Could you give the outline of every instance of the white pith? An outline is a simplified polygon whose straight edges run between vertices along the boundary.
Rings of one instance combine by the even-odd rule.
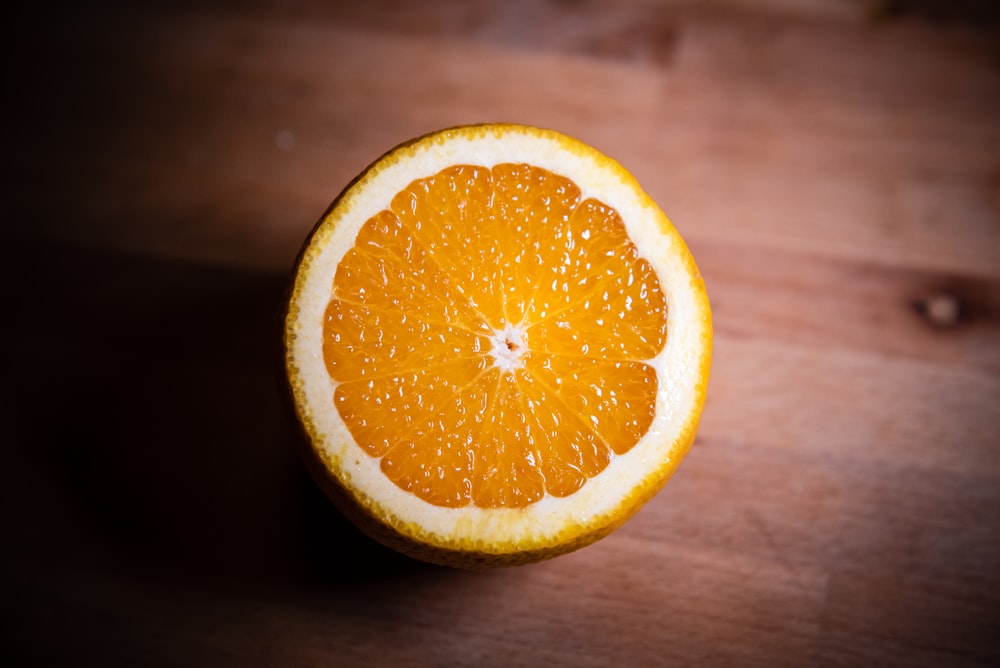
[[[297,288],[298,325],[290,335],[289,364],[297,370],[304,413],[323,439],[316,446],[341,479],[356,495],[373,500],[400,525],[420,527],[422,533],[445,545],[460,540],[470,548],[478,544],[485,550],[497,544],[544,545],[555,535],[590,526],[593,519],[613,512],[649,474],[662,468],[699,398],[699,372],[710,339],[709,324],[700,314],[700,293],[685,261],[688,253],[661,211],[631,182],[608,170],[608,165],[589,153],[571,151],[553,138],[528,132],[514,135],[485,132],[444,141],[424,141],[401,150],[413,153],[366,176],[316,232],[304,259],[309,271],[299,272]],[[655,418],[645,436],[629,452],[615,457],[605,470],[568,498],[547,496],[532,505],[518,509],[444,508],[428,503],[399,488],[382,473],[378,461],[358,448],[332,402],[335,386],[323,363],[322,342],[323,320],[337,266],[366,220],[388,207],[393,196],[417,178],[432,175],[453,164],[493,165],[512,162],[533,164],[569,178],[580,187],[584,198],[595,198],[618,210],[634,243],[656,271],[669,308],[667,345],[657,357],[647,362],[655,368],[659,381]],[[493,335],[491,354],[497,367],[506,372],[517,368],[524,349],[523,331],[510,324]]]
[[[523,366],[521,359],[526,351],[526,346],[523,329],[508,322],[502,330],[498,330],[490,337],[491,347],[490,353],[494,361],[494,365],[503,372],[511,372],[515,371]]]

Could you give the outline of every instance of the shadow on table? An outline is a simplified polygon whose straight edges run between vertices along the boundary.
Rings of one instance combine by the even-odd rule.
[[[330,505],[306,472],[294,449],[297,431],[283,398],[278,321],[286,277],[70,248],[51,248],[41,257],[16,243],[5,243],[2,252],[14,328],[5,331],[4,368],[16,382],[7,384],[5,405],[14,407],[4,517],[21,560],[53,560],[68,568],[92,566],[170,574],[185,578],[334,586],[434,573],[442,570],[398,555],[365,538]]]

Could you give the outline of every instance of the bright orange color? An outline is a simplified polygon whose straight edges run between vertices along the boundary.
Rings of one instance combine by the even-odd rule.
[[[426,561],[463,568],[511,566],[552,558],[600,540],[627,521],[665,485],[693,444],[704,404],[711,362],[712,317],[704,282],[682,236],[625,167],[584,143],[555,131],[511,124],[452,127],[402,143],[373,162],[338,195],[312,231],[298,258],[284,321],[285,368],[296,415],[304,430],[303,459],[332,502],[362,531],[391,548]]]
[[[599,201],[584,198],[571,180],[527,164],[500,164],[490,168],[459,164],[414,182],[392,199],[391,206],[368,220],[337,268],[323,331],[323,355],[329,375],[337,384],[333,401],[358,446],[380,461],[381,469],[397,486],[438,507],[525,507],[548,495],[570,496],[643,437],[653,419],[658,386],[656,371],[646,363],[663,349],[667,335],[667,305],[655,272],[639,254],[616,211]]]

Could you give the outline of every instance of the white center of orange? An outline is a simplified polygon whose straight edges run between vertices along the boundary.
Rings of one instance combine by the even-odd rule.
[[[499,368],[502,372],[511,373],[523,366],[521,358],[526,350],[523,329],[506,322],[505,328],[496,330],[490,338],[491,346],[490,354],[493,358],[495,367]]]

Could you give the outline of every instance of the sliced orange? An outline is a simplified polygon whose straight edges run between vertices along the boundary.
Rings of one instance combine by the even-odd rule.
[[[416,139],[389,152],[364,171],[334,202],[315,229],[300,256],[285,323],[286,367],[298,416],[306,433],[313,470],[334,501],[369,535],[409,555],[434,562],[469,567],[523,563],[551,557],[593,542],[623,523],[665,483],[691,445],[703,406],[711,356],[711,315],[703,281],[683,240],[664,214],[617,162],[560,133],[515,125],[482,125],[449,129]]]

